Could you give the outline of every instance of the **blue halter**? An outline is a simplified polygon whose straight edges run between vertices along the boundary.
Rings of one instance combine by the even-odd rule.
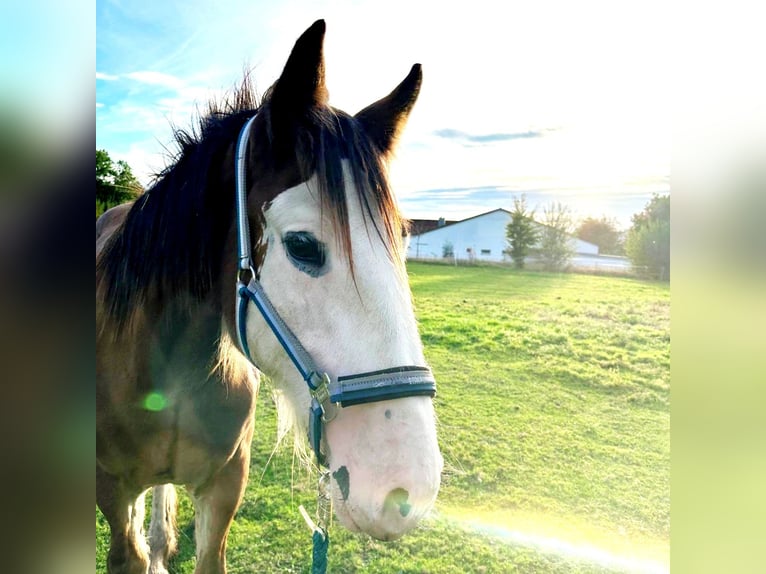
[[[252,261],[249,226],[246,205],[247,188],[246,183],[246,152],[250,132],[256,116],[246,122],[238,137],[235,164],[239,265],[237,286],[238,306],[236,317],[236,328],[240,348],[248,359],[258,368],[252,358],[247,341],[246,322],[249,303],[253,302],[309,388],[312,397],[309,418],[309,441],[320,465],[325,464],[321,450],[322,426],[331,421],[335,414],[328,416],[332,404],[341,407],[413,396],[434,396],[436,389],[435,381],[430,368],[422,366],[400,366],[377,371],[337,377],[333,380],[329,374],[319,370],[313,359],[273,306],[257,277]],[[244,280],[249,273],[250,279],[246,284]]]

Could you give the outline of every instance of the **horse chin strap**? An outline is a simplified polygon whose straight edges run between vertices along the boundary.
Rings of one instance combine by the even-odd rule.
[[[333,378],[319,369],[313,359],[279,314],[266,294],[253,267],[248,219],[247,214],[246,153],[250,132],[256,116],[246,122],[239,135],[235,159],[239,267],[237,285],[238,306],[236,314],[236,328],[240,348],[248,359],[255,365],[248,346],[246,321],[249,304],[253,302],[309,388],[311,399],[308,436],[319,466],[325,463],[321,448],[323,425],[330,422],[336,414],[336,408],[413,396],[434,396],[436,389],[435,380],[429,368],[424,366],[398,366],[381,370]],[[246,284],[245,279],[249,274],[250,279]]]

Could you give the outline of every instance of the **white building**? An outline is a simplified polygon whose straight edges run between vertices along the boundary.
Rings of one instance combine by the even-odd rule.
[[[460,260],[479,260],[500,262],[511,260],[504,252],[508,247],[506,236],[506,229],[511,220],[511,212],[504,209],[496,209],[491,211],[417,235],[411,236],[407,254],[407,258],[424,259],[443,259],[446,246],[451,245],[455,257]],[[571,244],[576,256],[598,256],[598,246],[588,242],[572,237]]]

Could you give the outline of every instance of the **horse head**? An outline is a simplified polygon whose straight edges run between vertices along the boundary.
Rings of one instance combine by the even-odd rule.
[[[386,165],[419,92],[422,74],[418,64],[390,94],[352,116],[329,106],[323,58],[324,21],[318,21],[298,39],[281,75],[266,94],[255,118],[245,156],[247,183],[247,217],[251,231],[253,271],[278,314],[317,365],[334,382],[347,375],[384,371],[404,365],[425,366],[404,263],[403,225],[386,177]],[[431,507],[437,495],[443,463],[437,444],[433,404],[430,396],[407,396],[351,405],[327,405],[321,451],[332,476],[332,494],[337,517],[346,528],[391,541],[411,529]],[[246,339],[253,361],[274,381],[299,427],[307,429],[311,392],[254,303],[246,308]]]

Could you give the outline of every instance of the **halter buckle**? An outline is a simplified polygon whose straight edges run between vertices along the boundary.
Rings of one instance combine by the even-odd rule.
[[[330,396],[330,389],[331,379],[327,373],[323,373],[321,376],[317,373],[312,373],[310,380],[310,393],[312,397],[321,408],[322,413],[321,418],[322,422],[327,423],[333,420],[337,414],[337,408],[332,402]]]
[[[329,388],[331,381],[329,375],[325,373],[320,374],[315,371],[308,376],[306,381],[309,387],[311,395],[318,400],[322,404],[329,399],[330,395]]]

